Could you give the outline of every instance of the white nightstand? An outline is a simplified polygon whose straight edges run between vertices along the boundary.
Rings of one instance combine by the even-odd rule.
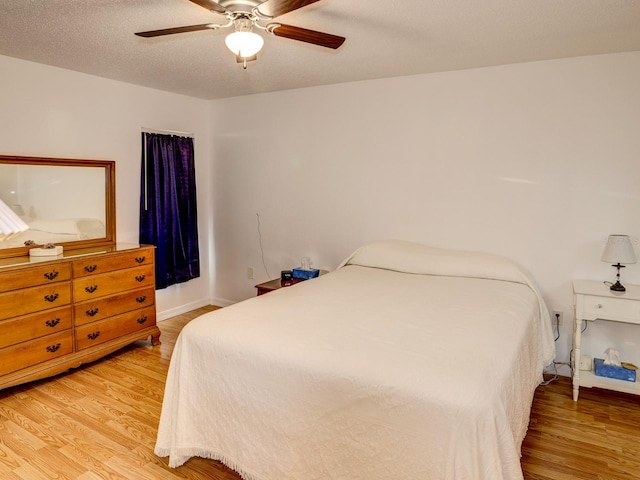
[[[609,286],[601,282],[581,280],[575,280],[573,284],[575,309],[572,362],[573,372],[573,400],[578,401],[579,386],[592,387],[597,387],[640,395],[640,383],[620,380],[597,376],[591,371],[580,371],[582,322],[600,320],[640,325],[640,286],[630,285],[625,284],[626,292],[614,292],[610,290]]]

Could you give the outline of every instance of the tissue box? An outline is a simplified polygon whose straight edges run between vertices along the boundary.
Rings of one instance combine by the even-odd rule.
[[[314,278],[319,276],[320,271],[317,269],[310,269],[294,268],[293,271],[293,278],[306,279]]]
[[[63,246],[56,246],[52,248],[33,248],[29,250],[29,255],[37,257],[47,257],[61,255],[63,252]]]
[[[632,382],[636,382],[636,371],[627,369],[621,367],[610,365],[604,365],[604,359],[594,358],[594,365],[595,375],[605,377],[617,379]]]

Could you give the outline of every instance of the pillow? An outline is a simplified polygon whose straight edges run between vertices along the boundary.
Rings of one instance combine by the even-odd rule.
[[[76,223],[79,236],[80,239],[87,239],[102,238],[106,236],[106,230],[103,222],[97,219],[84,218],[82,219],[78,219]]]
[[[58,234],[77,234],[78,232],[75,220],[46,220],[36,219],[29,224],[29,229]]]
[[[356,265],[397,271],[406,273],[470,277],[502,280],[528,284],[530,280],[524,271],[514,262],[505,257],[486,253],[459,251],[437,248],[400,240],[383,240],[366,245],[358,249],[339,266]]]

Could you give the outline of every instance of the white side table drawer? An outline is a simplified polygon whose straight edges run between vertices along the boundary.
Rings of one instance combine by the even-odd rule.
[[[589,296],[582,296],[583,306],[583,320],[594,320],[599,319],[604,320],[625,321],[629,323],[640,324],[640,302],[621,298],[613,298]]]

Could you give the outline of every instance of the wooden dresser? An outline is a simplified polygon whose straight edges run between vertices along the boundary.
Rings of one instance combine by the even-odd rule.
[[[100,358],[135,341],[150,338],[153,345],[159,344],[160,332],[156,324],[154,264],[154,247],[134,245],[118,246],[99,249],[76,250],[52,260],[33,259],[22,257],[2,259],[0,265],[0,389],[51,376]]]

